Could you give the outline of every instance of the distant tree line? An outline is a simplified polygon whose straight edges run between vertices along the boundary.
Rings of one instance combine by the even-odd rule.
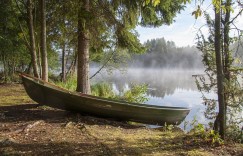
[[[166,41],[166,39],[164,38],[158,38],[156,39],[147,40],[144,44],[147,49],[146,53],[142,54],[137,54],[133,55],[131,63],[131,66],[135,67],[139,67],[164,68],[201,68],[203,67],[201,55],[197,48],[195,46],[177,47],[174,41]]]

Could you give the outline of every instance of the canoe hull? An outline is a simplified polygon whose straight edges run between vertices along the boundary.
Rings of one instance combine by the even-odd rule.
[[[189,112],[189,109],[181,107],[167,107],[151,105],[130,103],[122,101],[117,101],[88,95],[75,92],[70,92],[66,90],[51,84],[24,74],[21,75],[25,89],[30,98],[40,104],[47,105],[56,108],[73,111],[84,113],[100,117],[112,118],[122,120],[139,122],[149,124],[159,125],[170,124],[178,124],[182,122],[185,118]]]

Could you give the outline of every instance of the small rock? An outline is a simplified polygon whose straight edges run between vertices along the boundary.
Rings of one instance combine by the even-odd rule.
[[[68,122],[65,126],[65,128],[70,128],[75,126],[75,124],[74,123],[70,121],[71,122]]]
[[[42,123],[46,123],[44,122],[46,121],[41,120],[37,121],[32,124],[28,124],[24,129],[25,132],[29,132],[30,130],[31,129],[36,126]]]
[[[76,126],[76,127],[82,131],[85,131],[86,129],[85,125],[83,124],[78,123]]]

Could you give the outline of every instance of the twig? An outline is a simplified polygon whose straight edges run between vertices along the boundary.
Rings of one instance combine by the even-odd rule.
[[[100,68],[97,72],[93,74],[90,78],[91,79],[97,75],[107,64],[111,59],[113,56],[115,52],[114,50],[111,55],[106,61]]]
[[[230,21],[228,22],[231,23],[239,16],[240,16],[243,11],[243,9],[241,9],[235,17]]]

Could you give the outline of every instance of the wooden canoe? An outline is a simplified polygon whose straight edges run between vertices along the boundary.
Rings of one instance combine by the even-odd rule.
[[[47,105],[56,108],[62,109],[84,113],[100,117],[110,118],[127,121],[133,121],[143,123],[156,125],[173,124],[178,124],[182,122],[190,111],[188,108],[180,107],[170,107],[144,104],[132,103],[127,102],[108,99],[89,95],[76,92],[71,92],[67,90],[52,84],[33,77],[26,74],[20,74],[26,91],[30,98],[40,104]]]

